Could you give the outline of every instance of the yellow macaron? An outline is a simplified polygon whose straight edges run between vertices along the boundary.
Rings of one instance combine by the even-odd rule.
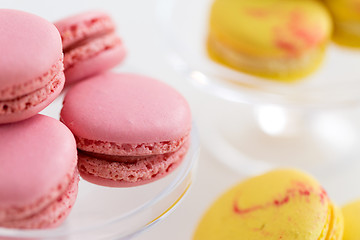
[[[320,64],[324,56],[324,52],[332,33],[331,16],[321,2],[313,0],[215,0],[211,8],[207,46],[209,56],[217,62],[234,69],[263,77],[276,79],[284,81],[289,81],[303,77],[314,71]]]
[[[360,238],[360,200],[357,200],[344,206],[342,209],[343,214],[344,218],[344,233],[343,240],[359,240]]]
[[[342,239],[343,227],[343,220],[341,212],[330,200],[328,196],[324,190],[315,179],[301,172],[294,170],[275,170],[260,176],[249,179],[237,185],[228,191],[223,195],[210,207],[201,220],[195,232],[193,240],[217,240],[221,239],[232,240],[277,240],[281,239],[286,240],[338,240]]]
[[[324,1],[333,15],[334,23],[334,31],[333,40],[337,43],[341,45],[352,47],[360,47],[360,0],[324,0]]]

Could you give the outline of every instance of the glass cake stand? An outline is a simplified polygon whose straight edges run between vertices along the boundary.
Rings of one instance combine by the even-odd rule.
[[[221,161],[235,170],[247,174],[257,174],[276,167],[297,167],[312,172],[321,173],[351,166],[351,162],[359,159],[360,129],[359,105],[360,97],[360,52],[353,49],[342,48],[335,45],[330,45],[323,63],[319,70],[310,76],[293,83],[282,83],[253,76],[230,69],[214,62],[207,55],[205,45],[208,29],[209,11],[213,0],[158,0],[157,11],[159,30],[164,41],[167,60],[173,68],[194,85],[199,93],[205,93],[209,99],[216,97],[221,104],[214,103],[211,109],[206,111],[202,104],[198,102],[198,110],[203,112],[198,120],[200,134],[205,147]]]
[[[199,143],[197,129],[194,124],[191,135],[191,145],[186,157],[176,170],[167,176],[155,182],[142,186],[127,188],[108,188],[91,184],[81,179],[79,185],[79,193],[74,207],[66,221],[59,228],[46,230],[21,230],[0,228],[0,239],[44,239],[71,240],[75,239],[98,240],[129,239],[162,220],[172,212],[180,203],[191,187],[196,169],[196,164],[199,154]],[[77,1],[64,0],[54,8],[53,2],[41,0],[27,1],[28,0],[10,1],[0,0],[1,7],[17,9],[33,13],[51,21],[55,21],[64,17],[87,10],[99,9],[107,12],[114,18],[119,34],[123,39],[129,54],[124,64],[120,65],[117,69],[124,72],[147,73],[138,69],[154,66],[149,63],[142,65],[142,59],[151,53],[142,50],[139,40],[145,30],[142,23],[134,13],[135,11],[145,19],[149,17],[144,13],[143,9],[139,9],[138,3],[132,3],[126,0],[96,1],[98,0]],[[58,119],[63,99],[62,95],[41,113]],[[151,14],[147,9],[145,13]]]
[[[166,217],[176,208],[187,193],[192,184],[196,167],[197,160],[199,156],[199,144],[196,126],[193,125],[191,136],[191,145],[186,157],[178,168],[173,172],[167,176],[157,181],[142,186],[127,188],[111,188],[99,186],[89,183],[81,179],[79,185],[79,190],[77,200],[71,213],[64,223],[59,227],[55,229],[43,230],[23,230],[0,228],[0,239],[36,239],[40,240],[45,239],[68,240],[77,239],[98,240],[129,239],[152,226]],[[58,119],[63,99],[63,94],[41,113]]]

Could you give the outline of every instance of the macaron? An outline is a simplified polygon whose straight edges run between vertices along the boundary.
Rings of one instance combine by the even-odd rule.
[[[61,39],[59,34],[56,28],[53,24],[42,18],[29,13],[16,10],[4,9],[0,9],[0,50],[1,54],[0,61],[0,124],[23,120],[35,115],[52,102],[60,93],[64,86],[63,59]]]
[[[155,79],[140,75],[124,73],[115,73],[107,72],[81,82],[70,89],[65,97],[60,119],[73,133],[76,138],[79,158],[78,167],[81,177],[90,182],[100,185],[112,187],[128,187],[140,185],[154,181],[167,175],[175,169],[183,160],[189,147],[191,124],[191,114],[189,106],[184,97],[171,87]]]
[[[360,0],[324,0],[324,2],[330,11],[333,17],[334,25],[334,29],[333,40],[337,43],[341,45],[351,47],[355,47],[360,48]]]
[[[327,10],[318,0],[297,0],[293,1],[283,0],[215,0],[211,7],[209,21],[209,31],[207,41],[207,49],[209,57],[213,60],[227,67],[243,72],[258,76],[287,82],[307,76],[318,68],[324,56],[325,49],[331,37],[332,27],[331,18]]]
[[[324,190],[315,179],[299,171],[286,169],[282,170],[275,170],[246,180],[233,187],[217,199],[214,204],[210,207],[201,220],[195,232],[193,239],[198,240],[209,240],[222,239],[233,240],[237,239],[258,240],[262,239],[271,240],[287,239],[296,240],[341,240],[343,232],[343,220],[341,212],[331,201]]]
[[[69,129],[59,121],[43,115],[37,115],[27,120],[14,123],[0,125],[0,227],[26,229],[39,229],[56,227],[62,223],[70,212],[74,204],[77,195],[79,176],[76,168],[77,160],[76,144],[73,136]]]
[[[355,240],[360,239],[360,199],[355,201],[347,204],[342,208],[342,212],[344,216],[344,233],[343,240]]]
[[[70,84],[112,68],[122,62],[126,54],[124,46],[122,41],[115,32],[115,24],[112,19],[107,13],[98,11],[89,11],[66,18],[55,22],[55,25],[58,29],[62,38],[64,57],[64,63],[66,80],[66,84]]]

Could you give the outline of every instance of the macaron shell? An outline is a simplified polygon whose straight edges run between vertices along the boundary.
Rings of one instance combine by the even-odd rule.
[[[209,31],[206,46],[209,57],[214,61],[232,69],[264,78],[287,82],[291,82],[305,77],[312,73],[319,67],[323,60],[325,51],[332,33],[332,23],[330,15],[327,10],[320,1],[308,0],[269,0],[265,1],[259,0],[216,0],[211,7],[209,19]]]
[[[79,83],[69,90],[64,100],[64,104],[61,114],[61,119],[77,137],[92,140],[97,140],[107,142],[114,142],[118,144],[127,143],[131,144],[148,143],[176,140],[180,139],[189,134],[191,127],[191,114],[189,106],[185,99],[175,90],[169,86],[163,83],[148,77],[132,74],[120,74],[108,72],[91,78]]]
[[[233,188],[220,197],[210,208],[203,217],[195,233],[194,239],[198,240],[233,239],[265,239],[270,240],[281,239],[318,240],[322,236],[327,236],[327,233],[323,234],[324,227],[329,226],[329,221],[331,214],[331,206],[328,198],[325,192],[314,179],[302,173],[291,170],[276,170],[260,176],[246,180]]]
[[[105,42],[99,42],[103,39],[99,39],[94,44],[94,40],[90,42],[85,46],[72,50],[76,52],[73,59],[77,59],[76,63],[73,63],[71,67],[67,67],[70,62],[67,55],[72,53],[65,53],[64,64],[65,66],[66,84],[71,84],[78,81],[105,71],[114,67],[124,60],[126,55],[126,51],[120,39],[112,45],[108,46]],[[88,53],[93,52],[90,54]]]
[[[14,85],[20,85],[35,79],[49,71],[50,68],[62,58],[62,47],[61,38],[59,33],[54,25],[46,20],[32,14],[16,10],[4,9],[0,9],[0,51],[2,56],[0,59],[0,91],[8,88]],[[43,87],[46,83],[40,83],[39,87]]]
[[[270,0],[266,1],[258,0],[249,1],[243,0],[219,0],[215,1],[211,9],[210,20],[210,33],[214,35],[218,39],[235,51],[239,51],[246,55],[253,55],[273,57],[278,57],[291,56],[301,54],[303,50],[315,48],[321,44],[327,43],[331,33],[331,20],[330,16],[322,4],[317,1],[309,0],[294,1],[280,0]]]
[[[121,156],[148,156],[152,155],[163,154],[176,151],[189,139],[189,135],[185,135],[185,136],[177,140],[150,143],[130,144],[118,144],[114,142],[105,142],[97,140],[92,140],[80,138],[76,137],[77,146],[79,150],[89,152],[96,153],[100,155]]]
[[[328,232],[328,238],[324,240],[330,239],[331,240],[344,240],[343,236],[344,232],[344,218],[342,212],[337,206],[333,206],[333,218],[332,216],[333,222]]]
[[[4,108],[6,104],[6,108],[13,108],[12,112],[3,114],[0,114],[0,124],[9,123],[15,122],[27,119],[35,115],[45,108],[59,96],[64,86],[65,80],[64,73],[61,71],[56,75],[54,80],[50,82],[48,88],[47,86],[34,92],[28,96],[26,95],[21,98],[14,99],[7,104],[5,102],[0,101],[0,107]]]
[[[182,161],[184,159],[189,147],[189,141],[187,141],[178,151],[161,155],[157,155],[137,158],[133,157],[123,157],[123,162],[111,161],[103,160],[87,156],[80,153],[78,166],[81,177],[88,181],[98,185],[113,187],[131,187],[149,183],[164,177],[171,173]],[[127,158],[131,161],[129,163],[125,162]],[[133,162],[135,158],[137,162]]]
[[[27,120],[10,124],[0,125],[0,150],[1,154],[0,169],[0,223],[5,213],[5,219],[7,218],[6,213],[14,213],[9,215],[13,218],[15,213],[22,214],[22,210],[27,210],[28,214],[32,214],[51,202],[56,198],[64,191],[63,187],[68,185],[74,172],[77,162],[77,157],[76,144],[72,134],[63,124],[52,118],[41,115],[37,115]],[[30,205],[35,209],[26,209]]]
[[[4,223],[0,223],[0,226],[8,228],[31,229],[35,229],[52,228],[56,227],[63,223],[67,216],[70,214],[71,210],[75,203],[78,191],[78,186],[79,178],[77,170],[73,173],[73,177],[68,187],[56,200],[52,202],[41,211],[27,218],[10,221]]]
[[[333,40],[337,43],[341,45],[351,47],[355,47],[360,48],[360,0],[339,0],[335,1],[331,0],[323,0],[333,16],[335,29],[334,30]]]
[[[63,57],[61,57],[47,72],[37,78],[21,84],[16,85],[16,84],[8,88],[0,90],[0,102],[5,100],[9,100],[29,94],[33,93],[35,91],[44,87],[50,83],[56,75],[60,75],[60,73],[62,73],[64,69],[63,62]]]
[[[347,204],[342,208],[342,212],[344,216],[344,233],[343,240],[355,240],[360,239],[360,201],[358,200]]]
[[[114,31],[116,26],[109,15],[105,12],[93,10],[94,11],[89,11],[78,14],[65,18],[54,23],[61,35],[63,44],[63,47],[65,50],[72,45],[89,37],[95,36],[101,34],[105,32]]]

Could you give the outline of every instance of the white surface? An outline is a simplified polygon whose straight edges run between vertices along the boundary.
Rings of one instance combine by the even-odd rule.
[[[199,128],[203,138],[211,138],[211,131],[204,126],[210,119],[221,116],[225,120],[232,117],[231,112],[239,116],[250,113],[249,106],[233,105],[204,94],[192,86],[189,82],[171,69],[170,65],[166,60],[166,51],[162,51],[163,45],[160,34],[156,29],[157,23],[155,17],[155,0],[83,1],[61,1],[56,4],[52,1],[30,1],[26,0],[16,1],[0,0],[0,5],[4,8],[11,8],[22,9],[39,15],[50,20],[55,20],[61,17],[88,9],[100,8],[110,12],[118,24],[118,31],[123,38],[129,52],[125,65],[134,67],[134,72],[140,72],[167,82],[175,87],[186,96],[190,103],[194,114],[194,118],[198,121]],[[245,177],[222,164],[207,150],[203,148],[200,159],[197,178],[188,195],[177,210],[164,221],[147,231],[134,238],[135,240],[164,239],[181,240],[190,239],[195,227],[201,215],[220,193]],[[360,196],[360,190],[358,186],[360,179],[360,174],[356,174],[360,171],[359,159],[354,159],[350,157],[350,159],[344,159],[344,165],[330,175],[321,174],[317,176],[335,202],[342,204]],[[223,158],[227,158],[228,152],[223,152]],[[229,115],[222,115],[225,111]],[[259,146],[258,152],[262,152]],[[256,150],[257,146],[252,146]],[[350,167],[349,162],[353,162]],[[242,116],[246,118],[247,114]],[[117,69],[121,71],[121,67]]]

